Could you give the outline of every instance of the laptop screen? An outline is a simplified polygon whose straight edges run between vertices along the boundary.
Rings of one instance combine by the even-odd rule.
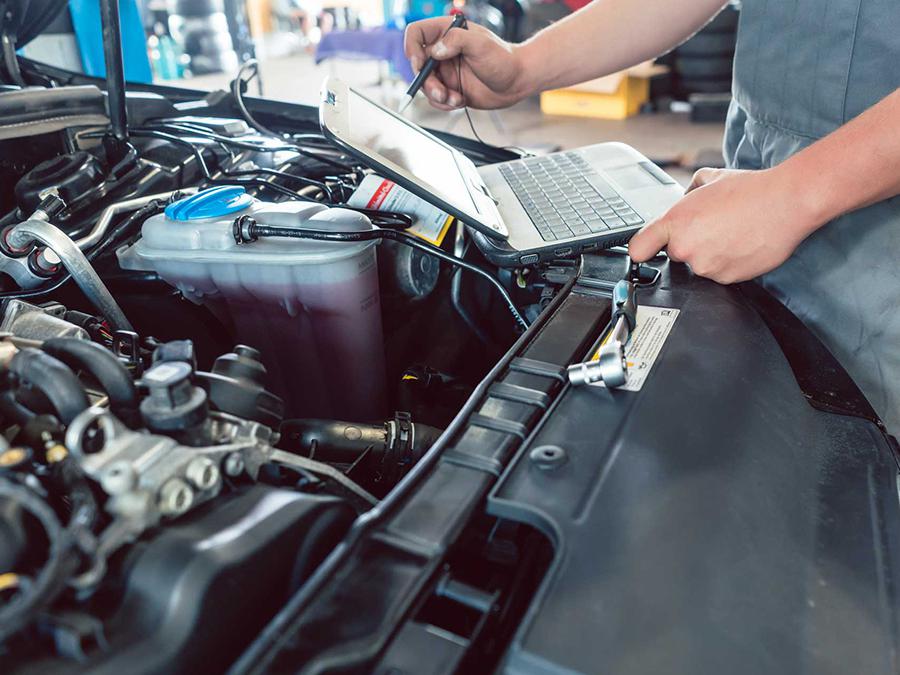
[[[439,198],[465,213],[478,214],[478,210],[469,193],[465,180],[457,164],[453,151],[426,132],[396,115],[392,114],[352,89],[348,87],[349,109],[349,137],[344,138],[353,144],[367,148],[396,164],[414,176]]]

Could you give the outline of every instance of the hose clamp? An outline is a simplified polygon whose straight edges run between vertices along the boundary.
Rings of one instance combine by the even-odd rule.
[[[253,229],[257,223],[251,216],[245,214],[238,217],[233,221],[232,232],[234,240],[237,245],[254,242],[259,239]]]

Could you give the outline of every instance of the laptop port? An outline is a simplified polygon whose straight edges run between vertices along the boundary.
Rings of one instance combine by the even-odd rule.
[[[573,251],[572,247],[565,247],[563,248],[557,249],[554,251],[554,255],[562,257],[568,256],[572,255]]]

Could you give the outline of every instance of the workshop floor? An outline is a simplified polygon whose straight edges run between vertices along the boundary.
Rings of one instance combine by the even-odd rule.
[[[687,113],[666,113],[645,114],[622,121],[613,121],[543,115],[535,97],[508,109],[497,112],[472,111],[473,124],[478,133],[486,142],[503,146],[518,146],[538,150],[565,149],[598,142],[615,140],[633,145],[651,159],[666,166],[666,170],[685,185],[689,181],[693,167],[721,163],[721,144],[723,129],[721,124],[692,124]],[[261,65],[265,96],[298,103],[316,105],[321,81],[328,73],[340,77],[388,106],[395,105],[404,88],[402,84],[385,77],[384,68],[371,61],[331,61],[317,65],[309,55],[296,55],[266,60]],[[472,133],[464,114],[460,111],[449,114],[433,110],[421,96],[416,100],[411,117],[421,125],[471,137]],[[221,74],[195,77],[181,82],[186,87],[209,90],[226,87],[232,75]],[[249,90],[252,97],[256,92],[254,82]]]

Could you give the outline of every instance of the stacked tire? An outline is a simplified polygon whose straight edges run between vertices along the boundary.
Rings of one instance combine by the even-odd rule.
[[[687,99],[692,94],[725,94],[730,92],[739,13],[734,4],[729,4],[717,17],[694,36],[675,50],[672,55],[672,67],[675,89],[679,98]]]
[[[180,42],[183,50],[190,60],[190,70],[195,75],[235,71],[238,66],[238,56],[235,51],[226,14],[224,0],[176,0],[170,23],[175,23],[172,32]]]

